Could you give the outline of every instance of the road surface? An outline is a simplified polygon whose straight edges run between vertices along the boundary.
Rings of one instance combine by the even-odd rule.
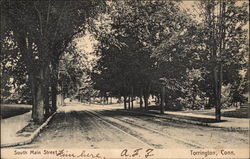
[[[178,148],[178,149],[193,148],[247,148],[249,143],[247,131],[233,131],[223,130],[219,128],[214,128],[190,124],[149,116],[135,114],[121,109],[119,110],[115,110],[119,107],[111,106],[104,106],[76,104],[71,104],[71,105],[59,108],[59,113],[57,113],[49,124],[35,140],[29,145],[20,146],[19,148],[83,148],[87,149],[98,148],[102,149],[111,148],[115,149],[128,148],[136,148],[140,147],[147,148],[158,148],[171,149]]]

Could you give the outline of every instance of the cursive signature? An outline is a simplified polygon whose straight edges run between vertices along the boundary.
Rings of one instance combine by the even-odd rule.
[[[151,152],[153,152],[153,149],[148,149],[144,150],[143,148],[138,148],[130,151],[127,149],[122,150],[121,155],[123,157],[132,157],[130,158],[139,157],[143,157],[147,158],[155,155]]]
[[[63,150],[60,150],[56,152],[56,156],[66,158],[64,157],[69,158],[85,158],[96,159],[100,158],[101,159],[101,158],[105,159],[105,157],[103,157],[99,154],[101,153],[91,153],[84,150],[80,153],[82,154],[77,154],[70,152],[66,151],[68,150],[61,149]]]
[[[81,154],[78,156],[77,157],[91,158],[101,158],[100,154],[98,153],[95,154],[86,152],[84,149]]]

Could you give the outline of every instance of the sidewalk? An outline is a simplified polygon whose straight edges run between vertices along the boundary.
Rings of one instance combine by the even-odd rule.
[[[1,148],[2,146],[2,145],[6,145],[11,144],[14,142],[20,142],[26,139],[28,137],[18,135],[17,132],[22,129],[27,125],[28,125],[31,118],[31,110],[30,112],[20,115],[19,115],[5,119],[1,119]]]
[[[41,124],[33,126],[29,126],[30,129],[22,132],[19,132],[28,125],[32,123],[31,121],[30,123],[31,117],[31,110],[30,112],[20,115],[5,119],[1,119],[1,148],[8,147],[16,146],[21,145],[27,144],[32,142],[33,140],[40,132],[49,122],[56,113],[55,111],[46,121]]]
[[[237,118],[225,117],[221,117],[222,122],[217,122],[213,119],[215,119],[215,116],[207,115],[196,114],[192,113],[174,112],[166,112],[163,114],[170,115],[175,115],[177,117],[183,117],[181,118],[192,120],[192,118],[203,119],[207,120],[208,122],[205,122],[206,123],[210,126],[216,127],[227,128],[238,129],[249,130],[249,119],[243,118]],[[213,121],[211,122],[208,121]]]
[[[194,111],[165,111],[164,114],[160,114],[160,111],[157,109],[151,109],[147,111],[143,110],[141,110],[138,106],[136,109],[129,111],[132,113],[145,114],[149,116],[168,119],[181,122],[189,123],[199,125],[228,129],[235,130],[249,130],[250,121],[249,118],[243,118],[229,117],[221,116],[221,122],[217,122],[215,119],[214,111],[211,110],[209,113],[204,111],[200,112]],[[250,113],[248,109],[245,109],[246,113]],[[235,109],[233,109],[231,110],[232,109],[224,111],[231,111]]]

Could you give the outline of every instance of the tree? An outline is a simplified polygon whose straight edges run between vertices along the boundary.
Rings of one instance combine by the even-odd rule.
[[[8,37],[6,36],[2,36],[1,39],[1,92],[1,102],[7,103],[16,102],[29,103],[30,105],[30,99],[27,98],[30,96],[29,91],[27,91],[27,86],[29,86],[26,81],[27,72],[24,68],[24,64],[18,51],[16,44],[12,41],[13,35],[9,34],[8,33]]]
[[[216,120],[220,120],[221,99],[221,95],[222,85],[225,84],[237,85],[240,86],[236,81],[242,81],[238,79],[241,78],[240,71],[245,69],[246,64],[246,60],[245,58],[247,50],[247,32],[244,28],[248,20],[247,3],[234,1],[200,1],[199,4],[204,12],[202,14],[204,18],[203,21],[204,26],[203,33],[204,37],[210,37],[203,40],[204,43],[207,50],[206,57],[210,66],[205,66],[208,72],[204,74],[213,78],[213,82],[210,85],[213,90],[212,94],[211,99],[215,101],[216,113]]]
[[[118,94],[123,94],[125,101],[128,95],[143,97],[146,110],[148,106],[148,99],[150,94],[154,94],[158,95],[160,92],[160,84],[159,79],[163,77],[170,79],[172,78],[177,79],[183,74],[186,74],[186,65],[179,65],[178,73],[179,77],[176,74],[176,65],[173,65],[184,61],[187,56],[183,56],[182,52],[188,53],[183,44],[184,38],[186,36],[179,36],[179,34],[185,34],[185,29],[192,29],[191,26],[187,28],[188,21],[191,19],[181,11],[177,2],[169,1],[119,1],[109,3],[110,8],[111,8],[107,14],[99,18],[99,24],[102,26],[95,28],[96,36],[100,43],[100,49],[98,50],[100,53],[100,58],[97,68],[97,74],[94,80],[96,79],[96,85],[102,86],[105,91],[115,92]],[[109,23],[102,23],[100,21],[106,18]],[[126,109],[126,101],[124,105]]]
[[[13,33],[13,38],[20,52],[29,76],[29,80],[31,84],[31,89],[33,102],[32,115],[33,120],[37,122],[42,122],[44,117],[44,106],[48,107],[49,69],[50,64],[54,65],[54,69],[52,73],[57,73],[58,62],[59,58],[75,35],[84,30],[84,24],[86,24],[88,18],[96,14],[96,10],[94,9],[101,1],[55,1],[51,0],[45,1],[30,1],[26,0],[18,1],[13,1],[5,0],[1,1],[2,21],[3,32],[8,32]],[[54,83],[53,89],[56,88]],[[55,89],[52,93],[56,93]],[[51,96],[55,98],[55,95]],[[55,79],[56,75],[53,76]]]

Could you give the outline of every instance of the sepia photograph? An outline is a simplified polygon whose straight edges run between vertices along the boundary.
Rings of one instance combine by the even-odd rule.
[[[250,159],[249,131],[250,99],[249,4],[249,0],[0,0],[0,26],[1,56],[0,60],[1,96],[1,159],[163,159],[215,159],[219,158],[228,159]]]

